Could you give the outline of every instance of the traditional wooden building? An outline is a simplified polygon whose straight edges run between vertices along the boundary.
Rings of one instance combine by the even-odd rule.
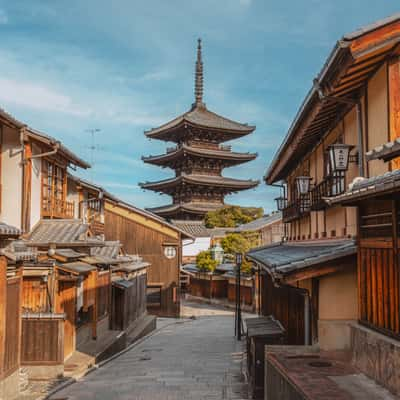
[[[397,166],[396,139],[399,135],[400,16],[396,15],[346,35],[337,43],[304,101],[284,141],[268,169],[265,179],[268,184],[283,184],[283,195],[279,200],[288,239],[285,243],[252,250],[248,256],[262,269],[262,313],[275,315],[286,327],[288,344],[317,344],[322,351],[340,353],[368,376],[398,395],[400,391],[399,379],[390,372],[396,370],[399,352],[397,343],[399,306],[396,295],[398,291],[397,256],[397,209],[396,196]],[[316,374],[307,368],[307,357],[298,356],[294,362],[286,362],[289,350],[281,350],[281,354],[267,356],[270,389],[268,395],[274,399],[278,385],[285,393],[302,393]],[[345,375],[351,381],[351,375],[355,370],[348,364],[335,363],[339,375]],[[337,398],[351,398],[347,391],[335,384],[330,387]],[[299,367],[304,371],[300,385],[295,387],[293,379]],[[330,366],[335,365],[326,352],[322,361]],[[323,385],[330,384],[321,374]],[[313,356],[323,358],[322,352]],[[284,365],[284,374],[279,368]]]
[[[252,188],[258,185],[258,181],[222,177],[222,172],[224,168],[244,163],[256,158],[257,154],[232,152],[231,146],[221,145],[223,142],[245,136],[254,131],[255,127],[233,121],[209,111],[203,101],[203,66],[201,48],[201,43],[199,39],[198,46],[195,79],[195,102],[189,111],[169,122],[145,133],[148,138],[177,143],[176,147],[167,149],[167,153],[155,156],[143,157],[143,162],[175,170],[175,177],[157,182],[148,182],[140,184],[142,188],[173,196],[172,204],[148,210],[162,217],[177,219],[202,219],[207,212],[223,206],[225,195]]]
[[[1,220],[20,229],[24,232],[28,232],[41,218],[74,218],[74,204],[67,200],[67,170],[68,166],[83,168],[88,168],[90,165],[73,153],[59,141],[54,138],[33,129],[0,109],[1,157],[1,169],[0,178],[1,182],[0,215]]]
[[[274,243],[281,242],[284,237],[284,225],[282,221],[282,215],[280,211],[278,211],[262,217],[248,223],[240,225],[232,231],[240,233],[254,233],[258,246],[268,245]]]

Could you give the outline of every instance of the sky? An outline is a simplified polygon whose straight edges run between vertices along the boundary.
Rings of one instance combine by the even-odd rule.
[[[261,180],[311,84],[338,39],[359,27],[400,11],[400,3],[396,0],[193,0],[0,0],[0,106],[20,120],[60,140],[83,158],[94,163],[90,171],[75,171],[79,176],[92,180],[123,199],[141,207],[153,207],[170,203],[170,197],[139,189],[138,182],[159,180],[173,176],[173,171],[145,164],[141,160],[141,155],[162,154],[170,144],[145,138],[144,131],[164,123],[188,110],[193,102],[194,70],[197,37],[203,39],[204,83],[204,100],[210,110],[240,122],[257,125],[254,134],[230,143],[235,151],[258,152],[259,156],[255,161],[225,170],[223,175],[239,178]],[[262,182],[257,188],[227,197],[226,203],[263,207],[266,213],[274,210],[278,189],[269,187]],[[99,129],[94,135],[95,149],[91,150],[91,129]]]

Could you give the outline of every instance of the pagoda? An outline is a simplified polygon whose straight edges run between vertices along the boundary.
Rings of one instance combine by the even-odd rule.
[[[240,191],[256,187],[259,182],[254,180],[242,180],[221,176],[224,168],[241,164],[257,158],[257,153],[243,153],[233,152],[230,146],[220,144],[226,141],[240,138],[253,132],[255,127],[233,121],[208,110],[203,100],[203,69],[201,39],[198,43],[195,73],[195,101],[190,110],[160,127],[149,130],[145,134],[148,138],[177,143],[175,147],[167,149],[167,153],[154,156],[142,157],[143,162],[175,170],[175,177],[155,182],[148,182],[139,184],[143,189],[147,189],[172,196],[172,204],[147,210],[167,219],[192,220],[201,220],[207,212],[223,207],[225,196]]]

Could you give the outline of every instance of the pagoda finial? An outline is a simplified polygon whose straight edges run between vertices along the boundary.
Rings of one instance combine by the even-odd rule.
[[[194,106],[203,105],[203,72],[202,51],[201,40],[199,37],[198,41],[197,52],[197,57],[195,71],[195,102]]]

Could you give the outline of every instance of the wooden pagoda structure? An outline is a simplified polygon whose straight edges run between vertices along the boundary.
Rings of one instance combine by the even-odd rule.
[[[161,181],[141,183],[142,188],[151,190],[172,196],[172,204],[149,209],[153,213],[169,219],[201,220],[207,212],[220,208],[224,205],[224,197],[229,194],[252,188],[258,185],[259,181],[234,179],[221,176],[224,168],[237,165],[257,158],[257,153],[239,153],[231,151],[231,146],[223,145],[221,143],[248,135],[254,131],[255,127],[233,121],[208,110],[203,102],[203,68],[201,42],[199,38],[198,43],[195,76],[195,101],[190,110],[158,128],[145,132],[146,137],[176,143],[176,147],[169,148],[165,154],[153,156],[143,157],[144,162],[160,166],[164,168],[169,167],[175,171],[175,177]]]

